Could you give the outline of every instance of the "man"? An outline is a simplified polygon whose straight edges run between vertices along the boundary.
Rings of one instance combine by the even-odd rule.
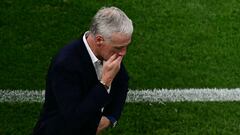
[[[56,55],[51,64],[48,73],[46,84],[45,102],[39,119],[33,131],[33,135],[93,135],[98,134],[105,129],[115,125],[121,114],[126,98],[128,90],[128,75],[122,63],[122,60],[126,53],[128,45],[130,44],[133,30],[132,22],[123,11],[115,7],[101,8],[93,18],[90,28],[90,30],[85,33],[80,40],[75,41],[66,46]]]

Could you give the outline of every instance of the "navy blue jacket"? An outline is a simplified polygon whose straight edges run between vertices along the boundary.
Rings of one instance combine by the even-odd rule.
[[[73,42],[61,49],[52,61],[47,75],[46,86],[45,100],[40,117],[33,131],[33,135],[95,135],[100,120],[102,115],[114,117],[117,121],[121,114],[126,98],[128,90],[128,75],[122,63],[121,68],[112,83],[110,95],[108,94],[106,89],[98,80],[93,64],[82,39]],[[104,112],[100,111],[104,106]]]

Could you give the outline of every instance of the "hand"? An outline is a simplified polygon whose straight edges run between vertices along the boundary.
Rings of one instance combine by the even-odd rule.
[[[110,126],[110,121],[107,117],[103,116],[102,117],[100,121],[99,126],[98,126],[96,134],[99,135],[102,131]]]
[[[113,80],[118,72],[120,68],[121,63],[123,56],[120,56],[116,54],[112,55],[106,62],[105,61],[103,65],[102,76],[101,81],[102,81],[108,86],[110,86]]]

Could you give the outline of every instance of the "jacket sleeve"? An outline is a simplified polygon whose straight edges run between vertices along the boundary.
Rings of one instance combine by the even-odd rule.
[[[109,95],[102,84],[99,82],[96,83],[96,85],[90,88],[87,93],[83,93],[83,89],[86,89],[83,84],[84,82],[84,78],[81,72],[70,69],[65,66],[65,64],[57,64],[52,67],[52,72],[51,76],[52,80],[51,87],[56,101],[59,109],[68,125],[73,127],[77,126],[79,127],[88,122],[92,120],[93,121],[97,119],[100,119],[100,116],[98,116],[99,112],[104,105],[109,101]]]
[[[103,114],[104,116],[111,117],[115,118],[116,121],[118,121],[120,117],[126,100],[128,91],[128,82],[129,78],[125,69],[123,65],[120,67],[122,67],[120,71],[117,75],[113,82],[112,87],[113,88],[110,93],[111,97],[111,101],[105,108]]]

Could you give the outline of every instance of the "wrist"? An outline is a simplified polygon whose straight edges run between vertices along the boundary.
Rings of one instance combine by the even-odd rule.
[[[105,116],[109,119],[110,123],[110,127],[114,128],[116,126],[117,122],[117,121],[114,117],[110,116]]]
[[[109,89],[110,86],[107,85],[106,82],[105,83],[102,79],[100,82],[106,89]]]

